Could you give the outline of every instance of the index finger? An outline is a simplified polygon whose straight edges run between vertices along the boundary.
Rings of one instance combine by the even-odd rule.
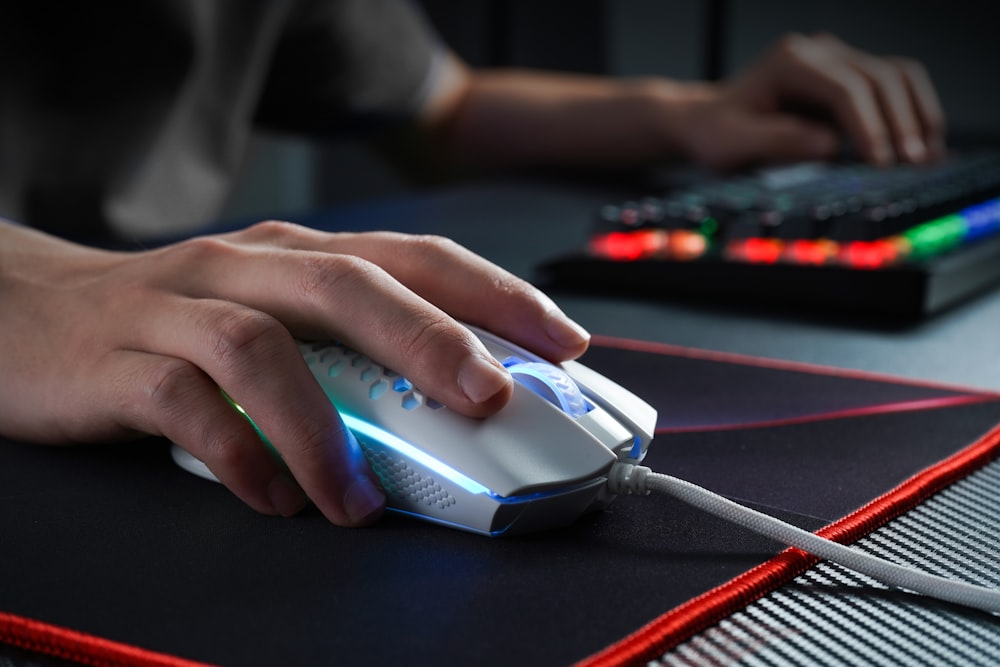
[[[942,158],[946,150],[946,117],[935,87],[925,67],[916,60],[896,57],[891,59],[904,74],[904,80],[920,123],[924,140],[933,158]]]
[[[889,164],[894,158],[890,130],[871,79],[858,64],[858,53],[832,35],[805,36],[791,33],[780,40],[760,63],[739,81],[744,95],[748,95],[767,111],[774,111],[768,105],[807,104],[828,113],[853,142],[864,160],[877,164]]]
[[[445,405],[470,417],[484,417],[498,410],[510,396],[512,378],[475,335],[442,310],[410,290],[377,265],[355,254],[281,248],[270,244],[227,243],[211,240],[200,242],[198,252],[203,253],[197,277],[184,287],[192,296],[233,301],[273,317],[296,337],[310,339],[335,339],[406,376],[415,386]],[[499,300],[493,295],[480,293],[479,298],[491,303]],[[402,264],[408,261],[395,256],[389,263]]]
[[[331,234],[295,225],[275,229],[267,225],[260,225],[246,231],[247,237],[298,248],[344,253],[365,259],[381,267],[390,275],[427,301],[434,304],[453,317],[496,333],[553,361],[561,361],[578,357],[588,348],[589,333],[569,317],[541,290],[447,238],[430,235],[411,235],[392,232],[347,233]]]

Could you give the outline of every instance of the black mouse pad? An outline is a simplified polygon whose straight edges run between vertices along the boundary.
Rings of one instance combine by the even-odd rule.
[[[181,664],[180,659],[227,665],[497,664],[560,665],[582,660],[625,637],[645,623],[768,560],[782,550],[781,546],[669,499],[626,497],[562,530],[516,538],[489,539],[390,515],[367,530],[340,529],[312,511],[292,519],[260,517],[224,489],[176,468],[163,440],[130,444],[51,449],[0,440],[0,642],[0,658],[34,647],[34,664],[52,654],[88,664]],[[652,467],[693,481],[813,530],[829,524],[974,442],[1000,421],[1000,396],[979,391],[599,337],[583,361],[643,396],[659,409],[658,433],[645,463]]]

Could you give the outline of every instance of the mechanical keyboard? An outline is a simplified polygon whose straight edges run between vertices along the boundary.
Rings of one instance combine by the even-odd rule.
[[[597,223],[586,247],[540,265],[539,278],[546,286],[670,298],[719,299],[747,304],[775,304],[918,318],[940,311],[1000,283],[1000,152],[980,151],[952,155],[933,165],[900,165],[888,168],[842,163],[805,163],[766,169],[737,176],[711,176],[699,171],[676,175],[662,193],[608,204],[596,212]]]

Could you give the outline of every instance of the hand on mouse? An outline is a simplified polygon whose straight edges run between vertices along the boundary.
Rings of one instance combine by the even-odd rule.
[[[466,415],[480,418],[499,410],[511,395],[511,378],[475,337],[453,317],[487,328],[555,361],[577,357],[587,348],[587,335],[538,290],[454,243],[441,238],[390,233],[328,234],[285,223],[267,222],[234,233],[198,238],[146,252],[110,252],[81,246],[0,221],[0,435],[40,443],[102,442],[152,435],[166,436],[205,462],[220,480],[255,510],[269,514],[294,515],[310,499],[334,524],[361,525],[376,519],[385,503],[357,446],[303,361],[294,338],[335,338],[398,371],[437,400]],[[292,477],[267,453],[250,424],[230,406],[223,391],[246,410],[284,459]]]
[[[794,34],[783,37],[753,64],[723,84],[690,85],[685,92],[667,91],[667,97],[688,97],[688,102],[675,108],[671,140],[696,161],[710,167],[728,169],[758,162],[826,159],[838,155],[843,135],[852,144],[862,160],[882,166],[896,162],[922,163],[943,157],[945,149],[945,119],[937,94],[925,68],[915,60],[898,57],[879,57],[852,47],[830,35],[807,36]]]

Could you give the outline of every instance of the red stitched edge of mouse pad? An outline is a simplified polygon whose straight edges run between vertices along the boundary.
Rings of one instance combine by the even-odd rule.
[[[56,658],[62,664],[87,665],[93,667],[210,667],[202,663],[197,663],[180,658],[147,650],[34,620],[0,612],[0,642],[23,649],[32,653],[45,655]],[[33,657],[28,664],[33,665],[38,664]]]
[[[576,667],[605,667],[649,664],[699,633],[791,581],[821,560],[799,549],[789,548],[774,558],[663,614],[632,634],[577,663]],[[965,449],[920,472],[863,507],[815,532],[829,539],[846,544],[853,543],[923,502],[933,495],[994,460],[1000,455],[1000,425]],[[733,362],[787,371],[814,372],[852,378],[901,382],[901,379],[860,372],[680,348],[671,346],[607,338],[596,341],[598,345],[652,353],[670,354],[720,362]],[[877,412],[881,407],[871,405],[849,409],[800,413],[801,405],[783,418],[745,422],[742,426],[763,426],[807,420],[843,417]],[[912,401],[880,406],[888,410],[927,409],[965,400],[975,400],[976,394],[989,400],[992,393],[977,393],[970,395]],[[698,429],[698,425],[671,426],[669,414],[665,424],[658,423],[657,434]],[[740,427],[734,424],[706,423],[699,427],[705,430]],[[913,385],[944,389],[944,386],[917,382]]]
[[[797,549],[789,548],[773,559],[671,610],[619,642],[579,663],[577,667],[610,667],[614,665],[647,664],[696,634],[791,581],[817,563],[819,559]],[[1000,425],[967,449],[918,474],[866,506],[816,532],[829,539],[848,544],[856,541],[993,460],[1000,454]]]
[[[408,632],[430,631],[418,641],[408,634],[387,643],[376,636],[367,644],[353,636],[361,626],[345,625],[341,641],[326,634],[312,647],[302,634],[281,635],[303,659],[334,655],[340,664],[352,664],[351,647],[366,646],[366,659],[378,660],[379,651],[394,659],[432,645],[444,661],[469,652],[447,638],[467,633],[480,643],[476,660],[565,665],[607,645],[584,664],[628,664],[650,658],[808,567],[812,558],[791,549],[723,584],[742,569],[734,568],[702,588],[699,580],[663,579],[660,557],[673,558],[667,569],[701,558],[699,550],[721,543],[704,540],[680,550],[666,549],[658,530],[672,530],[673,538],[704,520],[649,506],[650,500],[621,498],[610,511],[551,535],[497,542],[387,516],[381,527],[359,532],[332,530],[317,516],[288,521],[257,517],[221,490],[174,468],[157,449],[151,456],[122,449],[56,450],[11,444],[0,448],[0,461],[27,466],[22,472],[0,466],[0,497],[11,512],[1,525],[27,530],[21,551],[16,530],[0,555],[0,573],[18,577],[0,599],[13,613],[0,613],[0,643],[76,664],[180,667],[200,664],[135,647],[140,645],[210,661],[262,664],[293,656],[240,635],[216,636],[226,625],[198,635],[199,626],[213,627],[220,609],[277,631],[282,616],[297,612],[293,595],[268,599],[265,608],[228,606],[224,597],[198,597],[198,618],[186,619],[161,610],[135,622],[114,622],[107,610],[88,618],[88,610],[132,608],[145,561],[116,563],[99,581],[78,583],[76,578],[119,549],[129,531],[140,530],[142,558],[153,559],[174,540],[193,540],[199,554],[232,556],[228,543],[237,538],[271,547],[273,557],[300,558],[304,576],[324,560],[317,546],[356,564],[358,558],[389,558],[389,565],[401,567],[393,549],[406,551],[405,567],[386,585],[358,576],[335,579],[344,596],[372,597],[376,605],[437,590],[449,599],[445,606],[422,602],[414,610],[385,608],[377,616],[387,622],[419,623]],[[582,361],[640,395],[658,408],[657,438],[647,460],[652,467],[705,485],[731,497],[807,521],[832,538],[851,542],[997,454],[999,431],[981,435],[1000,419],[1000,394],[851,371],[599,337]],[[450,616],[448,633],[434,619],[434,612],[466,604],[447,581],[474,587],[504,614],[520,608],[523,620],[479,630],[474,617],[492,618],[484,607],[476,615]],[[155,560],[151,597],[190,594],[182,577],[203,574],[185,569],[193,555],[183,550],[177,562]],[[881,456],[879,472],[853,468],[855,457],[870,466],[872,447],[886,426],[907,428],[906,457]],[[214,577],[257,575],[266,564],[252,559],[204,567]],[[584,601],[594,599],[584,578],[600,574],[613,596],[586,612]],[[845,478],[872,476],[853,488],[818,489],[834,467]],[[642,605],[635,596],[636,566],[658,577]],[[800,479],[773,478],[773,469],[790,458],[797,466],[810,467]],[[265,571],[284,585],[303,585],[300,576],[285,569]],[[333,626],[345,620],[334,601],[320,608]],[[54,614],[49,605],[76,595],[91,596]],[[519,591],[532,587],[558,587],[544,600]],[[755,558],[760,546],[736,546],[736,558]],[[552,628],[554,611],[581,626]],[[410,569],[433,579],[429,584],[398,577]],[[34,467],[54,473],[41,483],[27,479]],[[234,604],[259,604],[252,595],[235,590]],[[674,598],[659,599],[655,585],[676,587]],[[448,560],[449,577],[443,580],[431,562]],[[629,586],[607,574],[628,567]],[[728,456],[739,462],[730,471],[717,463]],[[657,619],[618,643],[614,641],[652,618]],[[922,438],[929,424],[941,424],[941,432]],[[830,442],[844,449],[832,456],[824,449]],[[229,655],[225,648],[242,647],[242,658]],[[68,550],[63,554],[38,553],[45,547]],[[795,449],[805,437],[813,449]],[[560,642],[544,643],[554,631]]]

